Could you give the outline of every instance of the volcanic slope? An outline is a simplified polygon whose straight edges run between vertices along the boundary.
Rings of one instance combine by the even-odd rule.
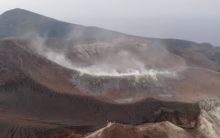
[[[89,27],[63,22],[28,11],[21,9],[13,9],[0,15],[0,38],[13,37],[17,39],[23,39],[28,42],[17,42],[25,49],[41,50],[35,55],[39,54],[37,58],[48,58],[43,63],[32,61],[27,58],[20,60],[17,58],[12,62],[20,68],[22,61],[24,61],[23,65],[24,72],[39,82],[54,90],[59,92],[83,94],[101,97],[118,102],[126,102],[138,100],[147,97],[152,97],[164,99],[170,99],[196,101],[208,97],[212,97],[219,96],[219,60],[218,56],[220,53],[219,49],[209,44],[205,43],[200,44],[193,42],[183,40],[146,38],[128,35],[95,27]],[[121,73],[131,72],[127,68],[132,70],[133,75],[129,76],[120,76]],[[166,71],[158,75],[154,71]],[[65,60],[61,60],[53,57],[58,57],[61,56]],[[146,72],[152,76],[141,76],[142,74],[146,74]],[[136,77],[136,71],[141,75]],[[69,60],[68,66],[64,63]],[[104,74],[97,76],[101,71]],[[63,66],[62,68],[56,64]],[[116,69],[116,77],[114,72]],[[4,75],[9,77],[11,75]]]
[[[164,123],[165,127],[172,129],[176,129],[176,126],[168,123],[171,122],[179,127],[177,130],[181,130],[183,135],[193,134],[186,129],[192,129],[199,133],[203,130],[203,125],[210,125],[205,123],[209,123],[209,122],[201,122],[201,127],[197,128],[198,120],[200,117],[204,121],[209,117],[201,108],[199,103],[190,103],[172,102],[149,99],[142,100],[138,102],[127,104],[117,104],[96,99],[92,97],[80,95],[76,92],[79,90],[71,85],[71,89],[63,89],[58,85],[54,85],[59,82],[52,81],[50,77],[47,77],[48,72],[41,71],[34,69],[40,65],[55,73],[57,78],[54,80],[68,84],[68,79],[59,76],[67,76],[72,73],[77,73],[62,67],[30,51],[21,45],[23,42],[17,40],[5,39],[0,41],[1,67],[0,104],[1,113],[0,114],[1,130],[1,137],[25,138],[26,137],[54,137],[76,133],[76,136],[87,136],[88,133],[103,127],[109,122],[113,122],[134,125],[141,125],[145,123],[154,123],[158,122],[169,121]],[[113,133],[104,132],[103,137],[108,137],[109,134],[113,135],[115,130],[120,130],[120,132],[116,132],[116,135],[124,135],[124,131],[135,129],[134,135],[139,134],[135,127],[119,125],[108,126],[108,127]],[[205,102],[202,107],[208,111],[213,115],[218,115],[218,110],[214,111],[212,106],[216,104]],[[155,127],[147,125],[148,127],[142,130],[148,132]],[[43,77],[50,78],[42,81],[37,78],[39,77]],[[90,137],[94,136],[96,133],[95,131]],[[40,75],[32,75],[35,73]],[[143,135],[141,131],[139,135]],[[208,136],[208,133],[203,134]],[[121,129],[114,129],[118,127]]]
[[[66,69],[52,63],[46,59],[32,53],[21,46],[21,42],[14,40],[5,39],[0,41],[1,64],[0,107],[1,137],[25,138],[26,137],[46,137],[60,131],[68,131],[69,129],[78,133],[83,134],[97,129],[105,125],[108,121],[135,125],[149,122],[166,121],[170,121],[177,125],[187,128],[195,127],[196,119],[200,113],[199,104],[194,103],[165,102],[152,99],[148,99],[132,104],[117,104],[103,101],[86,96],[78,95],[77,90],[73,87],[69,87],[71,88],[69,93],[67,93],[68,89],[63,89],[58,85],[52,84],[55,83],[60,84],[51,80],[48,73],[43,71],[41,72],[43,76],[49,79],[42,81],[38,79],[39,75],[32,75],[37,74],[39,70],[35,70],[35,67],[41,65],[42,69],[46,68],[51,70],[49,72],[56,72],[58,78],[53,78],[57,81],[63,80],[67,86],[68,82],[64,78],[60,78],[59,75],[64,76],[62,71]],[[68,69],[64,73],[68,73]]]

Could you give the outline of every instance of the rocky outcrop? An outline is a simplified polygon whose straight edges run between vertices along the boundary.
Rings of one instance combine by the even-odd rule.
[[[215,99],[210,99],[204,100],[200,102],[199,102],[201,110],[201,113],[198,119],[198,124],[197,129],[198,133],[197,131],[199,137],[210,138],[219,138],[220,136],[220,131],[219,133],[220,127],[220,99],[218,98],[213,98]]]
[[[190,138],[191,136],[187,131],[181,128],[176,126],[169,122],[160,122],[162,123],[148,124],[147,124],[139,126],[135,126],[125,125],[110,123],[104,128],[101,129],[86,136],[84,137],[87,138],[160,138],[158,137],[169,138],[177,137],[182,138]]]
[[[89,138],[157,138],[161,137],[166,138],[172,138],[176,137],[183,138],[219,138],[220,136],[220,112],[219,99],[217,98],[215,99],[207,99],[199,102],[201,112],[198,117],[195,121],[195,124],[190,127],[187,128],[177,124],[172,123],[169,121],[165,121],[152,123],[148,123],[140,125],[129,125],[114,123],[108,123],[107,126],[100,129],[94,132],[85,135],[80,137]],[[168,110],[162,109],[163,110],[161,114],[162,115],[167,116],[167,114],[172,114],[173,112]]]

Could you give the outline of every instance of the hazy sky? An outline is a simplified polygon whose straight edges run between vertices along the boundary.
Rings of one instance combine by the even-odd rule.
[[[15,8],[21,8],[29,10],[48,16],[58,19],[74,23],[90,26],[97,26],[122,32],[137,35],[151,37],[174,38],[186,39],[201,42],[208,42],[220,46],[220,0],[0,0],[0,14],[7,10]]]

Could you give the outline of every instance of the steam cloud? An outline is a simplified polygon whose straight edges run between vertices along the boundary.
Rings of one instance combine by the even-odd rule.
[[[150,42],[143,39],[124,37],[100,42],[98,41],[90,43],[80,42],[74,43],[71,38],[75,36],[68,37],[65,41],[65,45],[61,48],[51,48],[46,45],[47,38],[37,37],[35,36],[32,42],[37,53],[58,64],[67,68],[78,71],[83,74],[87,74],[95,76],[110,76],[114,77],[125,76],[147,76],[152,78],[157,79],[157,76],[161,75],[169,77],[175,77],[177,72],[183,69],[186,63],[180,58],[169,53],[165,48],[161,46],[162,44],[157,42],[157,43]],[[74,34],[77,38],[80,36]]]

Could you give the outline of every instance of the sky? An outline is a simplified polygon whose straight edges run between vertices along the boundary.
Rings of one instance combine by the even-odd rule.
[[[220,0],[0,0],[0,14],[8,10],[15,8],[20,8],[28,10],[61,20],[77,24],[89,26],[96,26],[129,34],[148,37],[167,38],[175,38],[195,41],[198,42],[208,42],[220,47]]]

